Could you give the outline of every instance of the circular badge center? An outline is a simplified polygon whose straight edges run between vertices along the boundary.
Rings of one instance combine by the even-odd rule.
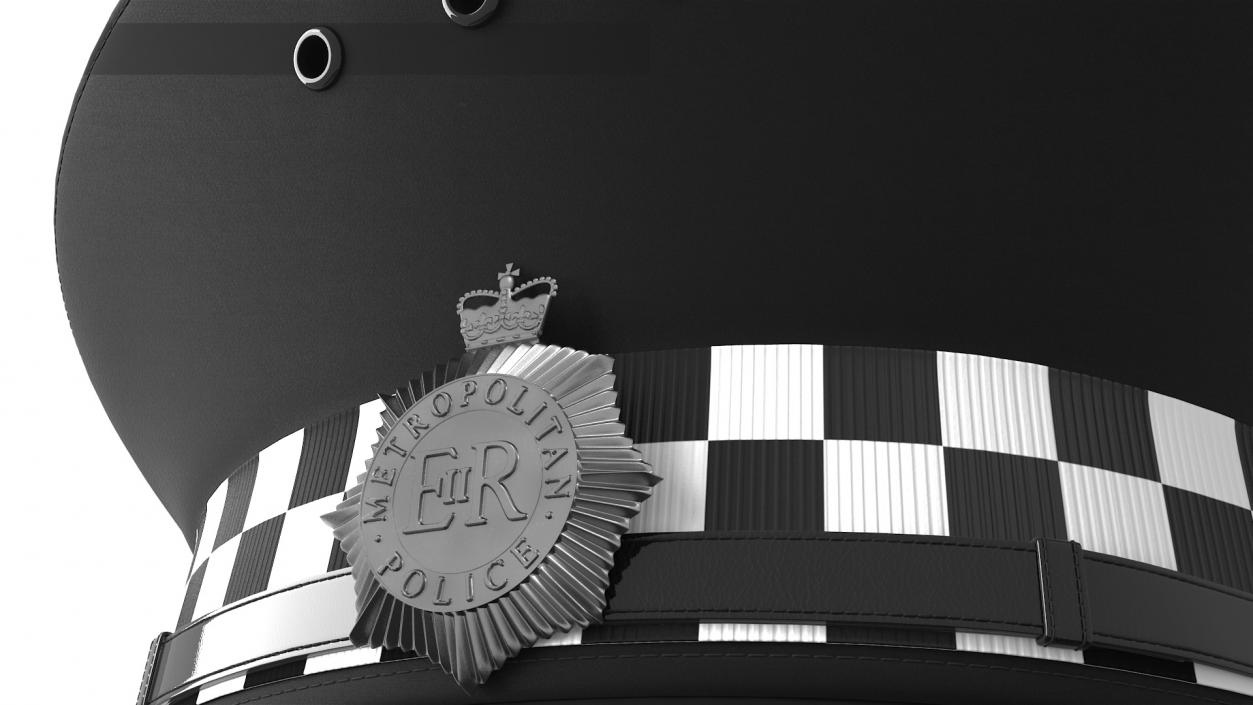
[[[424,566],[441,573],[459,573],[483,566],[504,553],[522,533],[534,517],[543,483],[540,448],[529,428],[504,409],[465,412],[439,424],[412,450],[402,468],[396,496],[396,510],[400,531],[399,544]]]
[[[535,383],[510,375],[488,374],[464,378],[437,388],[406,409],[381,442],[361,490],[360,523],[367,557],[375,578],[388,592],[414,607],[436,611],[456,611],[479,605],[516,587],[534,571],[555,545],[569,516],[579,479],[579,458],[574,429],[557,399]]]

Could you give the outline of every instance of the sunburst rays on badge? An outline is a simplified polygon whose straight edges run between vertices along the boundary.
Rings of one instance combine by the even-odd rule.
[[[406,650],[429,657],[462,684],[481,684],[509,658],[541,639],[600,621],[605,605],[610,571],[623,534],[659,480],[626,433],[617,409],[611,358],[566,348],[536,344],[517,344],[473,351],[382,398],[386,405],[378,438],[384,441],[411,408],[439,386],[473,375],[496,374],[519,378],[542,388],[558,401],[574,433],[578,472],[568,517],[557,539],[537,567],[526,578],[489,602],[462,611],[438,612],[416,608],[385,589],[362,554],[366,549],[362,534],[363,489],[371,463],[334,512],[324,516],[347,555],[355,581],[358,617],[351,636],[355,644]]]

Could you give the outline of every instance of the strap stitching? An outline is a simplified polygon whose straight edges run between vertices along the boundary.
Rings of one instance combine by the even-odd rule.
[[[1087,621],[1087,608],[1081,574],[1082,565],[1081,558],[1081,546],[1073,540],[1070,544],[1073,565],[1075,588],[1078,600],[1081,644],[1079,648],[1086,648],[1090,640],[1089,635],[1089,627]]]
[[[1018,626],[1030,628],[1040,628],[1039,623],[997,619],[913,613],[866,611],[821,612],[813,610],[766,608],[657,608],[651,609],[616,611],[612,610],[606,611],[606,616],[634,617],[661,614],[680,614],[703,613],[734,614],[746,613],[759,614],[793,614],[810,615],[815,617],[830,616],[858,616],[905,617],[953,620],[963,623],[974,623]]]
[[[673,534],[645,535],[628,535],[623,542],[623,546],[687,541],[714,542],[754,541],[803,542],[845,543],[884,543],[902,545],[923,545],[944,548],[975,548],[989,550],[1030,553],[1035,552],[1035,548],[1027,546],[998,545],[981,542],[962,542],[939,540],[904,539],[888,537],[858,537],[838,535],[828,536],[781,536],[766,534],[709,535],[703,532],[692,532],[692,536]]]
[[[1049,567],[1047,544],[1042,538],[1036,545],[1037,554],[1039,558],[1042,581],[1042,587],[1046,604],[1045,614],[1043,616],[1044,641],[1046,646],[1054,641],[1056,635],[1055,606]]]

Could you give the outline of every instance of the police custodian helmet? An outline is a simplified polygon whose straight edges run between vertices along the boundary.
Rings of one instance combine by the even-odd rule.
[[[92,56],[67,128],[57,189],[56,244],[67,312],[91,379],[122,440],[194,550],[183,607],[151,647],[139,704],[596,702],[653,699],[918,703],[1239,703],[1253,695],[1253,224],[1251,11],[1247,2],[778,0],[121,0]]]

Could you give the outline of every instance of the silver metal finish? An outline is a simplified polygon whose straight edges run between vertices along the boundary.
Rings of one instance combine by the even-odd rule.
[[[519,377],[492,374],[470,376],[435,389],[406,411],[406,416],[383,440],[360,491],[361,522],[363,557],[375,570],[374,579],[403,604],[430,612],[452,613],[490,602],[499,593],[523,582],[541,564],[536,558],[552,549],[570,513],[575,491],[578,451],[570,421],[556,399],[532,382]]]
[[[389,397],[373,461],[336,511],[326,516],[353,567],[359,618],[351,633],[354,643],[408,650],[429,656],[462,683],[481,683],[509,657],[540,639],[600,620],[614,551],[657,479],[625,433],[612,399],[611,359],[555,346],[522,345],[484,351],[448,368],[450,379],[430,388],[421,380]]]
[[[619,422],[611,358],[568,348],[510,342],[538,337],[556,282],[545,277],[514,288],[516,271],[510,263],[498,277],[500,291],[470,291],[457,305],[468,352],[463,358],[386,396],[372,460],[336,510],[322,517],[338,538],[353,570],[358,618],[350,633],[354,644],[409,650],[429,657],[463,684],[483,683],[508,658],[543,639],[600,621],[616,548],[658,480]]]
[[[461,320],[461,331],[467,350],[512,343],[537,341],[541,332],[549,301],[557,294],[557,281],[548,277],[537,278],[515,288],[515,277],[521,273],[510,262],[498,276],[499,290],[478,290],[466,293],[458,302],[457,312]]]
[[[342,46],[333,30],[326,27],[316,27],[305,31],[297,41],[293,49],[293,68],[297,77],[303,85],[313,90],[322,90],[330,86],[336,79],[342,64]],[[308,66],[302,68],[301,51],[325,51],[326,55],[325,61],[320,63],[317,71],[311,71]],[[310,46],[307,42],[317,42],[319,46]]]
[[[455,7],[465,3],[456,3],[451,0],[442,0],[443,8],[450,19],[458,25],[469,28],[477,26],[487,21],[495,12],[498,6],[498,0],[483,0],[473,12],[465,12]]]

